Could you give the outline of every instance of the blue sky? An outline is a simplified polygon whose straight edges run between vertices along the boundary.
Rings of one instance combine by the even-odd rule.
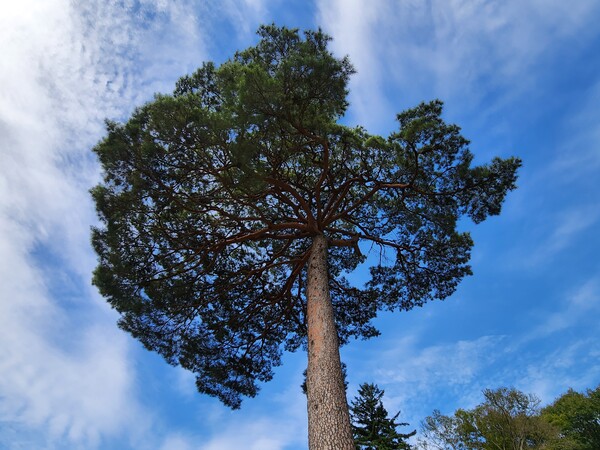
[[[245,400],[240,411],[230,411],[216,400],[196,393],[193,376],[166,364],[116,327],[117,316],[89,283],[96,260],[89,244],[89,227],[97,221],[88,191],[99,179],[99,167],[89,150],[102,135],[104,118],[122,119],[156,92],[171,92],[177,78],[208,60],[223,62],[236,50],[254,44],[257,25],[270,22],[299,28],[321,27],[335,38],[331,46],[338,55],[349,55],[358,72],[351,81],[350,108],[344,123],[364,125],[372,133],[387,134],[395,129],[394,114],[427,99],[444,99],[446,120],[460,124],[479,163],[498,156],[519,155],[524,161],[517,190],[509,195],[502,214],[479,225],[461,224],[474,235],[473,272],[452,297],[409,312],[382,315],[376,320],[383,336],[369,341],[352,342],[341,351],[347,365],[350,398],[361,381],[375,382],[386,391],[386,406],[414,427],[436,408],[445,413],[480,402],[482,389],[513,385],[548,402],[570,387],[579,390],[600,384],[600,63],[600,5],[597,1],[521,0],[339,0],[293,1],[275,0],[70,2],[66,0],[23,0],[4,4],[0,10],[0,376],[0,447],[10,449],[218,449],[293,450],[306,448],[306,404],[299,387],[306,362],[304,353],[287,354],[273,381],[265,385],[257,398]]]

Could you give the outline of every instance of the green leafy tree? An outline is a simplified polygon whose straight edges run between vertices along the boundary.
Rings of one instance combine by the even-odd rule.
[[[466,412],[463,410],[457,410],[453,416],[448,416],[444,415],[438,410],[434,410],[432,415],[425,418],[422,422],[417,448],[425,450],[465,450],[468,448],[465,444],[465,440],[464,425]]]
[[[528,395],[513,388],[501,388],[494,390],[483,390],[485,401],[471,410],[458,409],[453,416],[445,416],[436,411],[422,423],[422,436],[419,443],[420,448],[442,450],[517,450],[554,448],[558,438],[557,430],[539,416],[539,399],[532,395]]]
[[[354,439],[357,450],[410,450],[411,446],[405,440],[416,434],[415,431],[404,434],[396,432],[398,427],[409,424],[395,422],[400,413],[390,418],[387,411],[382,402],[384,391],[374,384],[362,383],[359,388],[358,395],[351,403],[350,410]]]
[[[195,372],[198,391],[216,396],[231,407],[239,408],[242,396],[256,396],[259,383],[270,380],[284,350],[308,349],[307,387],[310,448],[354,448],[340,365],[339,346],[352,337],[368,338],[379,334],[370,322],[379,309],[407,310],[450,295],[463,277],[471,273],[468,261],[473,243],[468,233],[456,231],[457,220],[466,215],[476,223],[499,212],[507,191],[514,189],[519,159],[494,159],[490,164],[471,167],[473,157],[458,127],[443,122],[441,101],[425,103],[398,115],[398,131],[385,138],[337,123],[347,109],[347,84],[353,69],[347,58],[337,58],[327,49],[329,38],[320,31],[299,32],[271,25],[259,28],[260,42],[217,67],[211,62],[179,80],[172,95],[156,95],[154,100],[138,108],[125,124],[108,122],[107,135],[94,149],[104,170],[104,179],[92,192],[102,226],[93,229],[93,245],[100,258],[92,281],[121,316],[120,326],[171,363]],[[367,259],[361,251],[372,246],[380,255],[371,258],[371,277],[364,287],[353,286],[345,276]]]
[[[540,400],[533,395],[524,393],[513,388],[500,388],[495,390],[484,390],[485,401],[474,410],[469,423],[473,428],[473,433],[479,441],[484,441],[483,449],[495,449],[516,450],[544,448],[555,437],[555,431],[539,417],[539,408]]]
[[[600,385],[595,390],[588,389],[586,393],[580,393],[571,389],[542,410],[542,417],[560,430],[560,441],[555,447],[576,450],[595,450],[600,449]]]

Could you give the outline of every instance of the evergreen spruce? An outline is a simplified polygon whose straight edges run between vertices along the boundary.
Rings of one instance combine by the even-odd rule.
[[[405,440],[416,434],[416,430],[405,434],[397,432],[397,427],[408,426],[408,423],[402,423],[396,422],[400,412],[390,418],[387,411],[382,402],[384,391],[379,389],[377,385],[364,383],[359,388],[358,395],[352,403],[350,409],[353,426],[353,434],[357,450],[410,450],[411,446]]]

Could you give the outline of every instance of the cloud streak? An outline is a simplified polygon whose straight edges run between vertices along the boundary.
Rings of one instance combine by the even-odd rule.
[[[594,320],[600,308],[600,285],[598,276],[593,276],[563,296],[562,303],[551,312],[540,311],[522,326],[503,335],[485,335],[471,339],[447,340],[437,343],[428,343],[423,331],[412,330],[410,337],[388,335],[383,349],[362,365],[376,369],[369,373],[370,381],[377,383],[386,390],[388,411],[403,411],[402,417],[414,426],[435,408],[450,407],[446,414],[459,407],[468,408],[480,402],[482,389],[513,385],[522,391],[538,395],[545,404],[570,388],[583,389],[595,385],[600,374],[599,354],[600,346],[596,338],[600,328]],[[583,365],[586,371],[578,370]],[[436,318],[427,317],[430,322]]]
[[[95,221],[87,191],[99,176],[88,149],[101,133],[103,117],[119,117],[163,85],[174,60],[184,65],[201,51],[201,46],[190,45],[177,54],[152,62],[158,53],[173,49],[175,39],[185,36],[191,45],[197,38],[194,21],[187,18],[179,7],[158,3],[84,3],[55,0],[44,2],[26,1],[4,8],[0,24],[0,46],[5,49],[0,77],[0,168],[0,271],[3,282],[0,286],[0,395],[3,399],[0,411],[3,428],[24,429],[17,438],[2,443],[8,448],[19,448],[22,439],[34,439],[38,432],[41,436],[35,447],[95,448],[107,437],[126,434],[133,439],[147,429],[151,416],[144,412],[137,398],[130,346],[125,336],[114,327],[115,317],[89,286],[89,277],[96,260],[89,249],[89,225]]]
[[[213,27],[203,22],[215,17],[246,26],[238,31],[248,35],[248,17],[258,21],[265,8],[263,1],[248,0],[244,4],[209,2],[200,6],[191,1],[169,2],[155,0],[89,3],[64,0],[35,1],[26,0],[5,10],[0,18],[0,44],[6,51],[0,77],[0,248],[0,372],[1,422],[0,445],[9,448],[97,448],[117,440],[121,446],[144,447],[162,444],[166,448],[199,448],[197,437],[156,425],[156,411],[146,409],[140,397],[139,377],[133,364],[137,355],[128,338],[115,327],[116,316],[88,283],[96,260],[89,246],[89,226],[96,221],[87,190],[98,181],[98,169],[89,149],[102,134],[104,117],[120,120],[128,116],[134,106],[148,100],[154,92],[171,91],[178,76],[193,71],[207,56],[206,36]],[[225,434],[215,433],[206,445],[210,448],[239,448],[240,442],[254,442],[255,448],[283,448],[306,433],[296,433],[297,417],[272,420],[259,415],[242,427],[242,432],[231,422]]]
[[[594,18],[600,7],[594,1],[581,1],[571,8],[558,1],[546,2],[538,1],[525,3],[516,1],[500,2],[456,0],[449,1],[435,0],[429,2],[380,0],[370,3],[322,0],[317,2],[319,9],[318,20],[335,39],[334,46],[340,54],[349,54],[358,71],[353,82],[351,97],[353,104],[352,112],[360,122],[381,132],[381,123],[389,124],[390,117],[401,109],[433,97],[460,102],[463,107],[482,113],[481,102],[486,102],[486,114],[515,98],[535,89],[537,72],[531,69],[549,56],[554,48],[572,37],[593,33]],[[391,104],[388,93],[396,90],[391,84],[401,87],[402,108]],[[500,93],[494,105],[490,104],[491,93]]]

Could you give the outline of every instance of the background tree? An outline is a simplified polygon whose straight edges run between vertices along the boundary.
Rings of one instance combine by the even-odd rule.
[[[444,415],[438,410],[434,410],[432,415],[425,418],[422,422],[417,448],[425,450],[466,450],[467,448],[465,441],[464,426],[463,426],[466,413],[464,410],[457,410],[452,417]]]
[[[337,59],[327,48],[329,38],[320,31],[299,32],[270,25],[259,29],[260,42],[218,67],[208,62],[192,75],[180,78],[173,95],[157,95],[154,100],[136,110],[126,124],[107,123],[107,135],[94,149],[104,169],[104,179],[92,192],[102,225],[93,230],[93,245],[100,258],[93,282],[121,316],[119,325],[169,362],[195,372],[198,391],[217,396],[227,405],[239,408],[242,396],[256,396],[259,382],[270,380],[284,348],[293,351],[304,345],[308,352],[307,387],[310,448],[350,449],[354,447],[340,366],[339,345],[352,337],[368,338],[378,334],[370,322],[379,309],[404,310],[450,295],[464,276],[471,273],[468,261],[473,243],[468,233],[456,231],[457,219],[466,215],[476,223],[499,212],[506,192],[514,188],[519,159],[495,159],[488,165],[470,167],[473,157],[458,127],[443,122],[441,101],[428,102],[398,115],[399,131],[384,138],[338,124],[347,107],[347,82],[353,70],[348,58]],[[353,286],[345,276],[366,260],[362,250],[374,247],[370,279],[364,287]]]
[[[351,402],[350,411],[354,439],[357,450],[410,450],[411,446],[405,440],[416,434],[416,430],[405,434],[396,432],[399,426],[408,426],[408,423],[400,423],[396,422],[400,412],[390,418],[387,411],[382,402],[384,391],[374,384],[362,383],[359,388],[357,397]]]
[[[539,416],[539,399],[533,395],[526,394],[513,388],[500,388],[495,390],[487,389],[483,391],[485,401],[471,410],[458,409],[451,417],[442,415],[439,411],[434,411],[433,416],[427,417],[422,425],[422,437],[418,445],[424,449],[449,450],[516,450],[556,448],[558,441],[558,431]]]
[[[542,417],[560,430],[560,449],[565,448],[577,450],[595,450],[600,449],[600,385],[593,390],[589,389],[584,393],[580,393],[571,389],[542,410]]]
[[[469,424],[473,427],[473,434],[485,444],[480,448],[487,449],[499,449],[512,450],[535,449],[543,448],[555,438],[555,431],[539,417],[539,410],[540,400],[534,395],[524,393],[513,388],[500,388],[495,390],[485,389],[484,393],[485,401],[474,410]]]

